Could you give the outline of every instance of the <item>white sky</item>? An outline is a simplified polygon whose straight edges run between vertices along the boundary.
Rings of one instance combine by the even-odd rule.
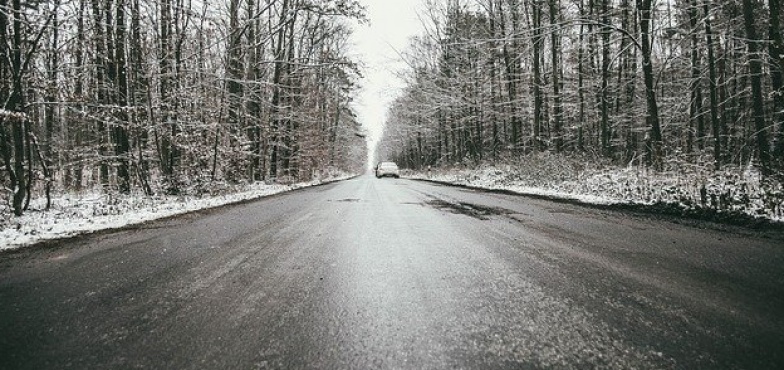
[[[388,105],[399,93],[404,84],[395,74],[405,69],[405,65],[399,56],[407,47],[410,37],[421,34],[422,26],[417,13],[425,3],[421,0],[360,0],[367,9],[367,14],[370,24],[355,26],[353,39],[355,46],[356,59],[364,63],[364,78],[361,82],[362,88],[358,101],[354,102],[359,118],[367,130],[370,149],[373,150],[382,133]],[[374,160],[372,152],[370,159]]]

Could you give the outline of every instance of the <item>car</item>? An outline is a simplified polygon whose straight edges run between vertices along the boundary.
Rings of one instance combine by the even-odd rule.
[[[386,176],[397,178],[399,178],[399,168],[395,162],[387,161],[383,161],[378,164],[375,169],[375,175],[377,178],[388,177]]]

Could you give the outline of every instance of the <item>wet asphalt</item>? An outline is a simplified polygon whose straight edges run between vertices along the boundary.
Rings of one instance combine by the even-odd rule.
[[[576,369],[784,369],[784,241],[740,229],[679,223],[673,220],[399,179],[377,179],[365,176],[346,181],[300,190],[252,202],[145,224],[139,227],[0,254],[0,369],[266,369],[441,369],[445,368]]]

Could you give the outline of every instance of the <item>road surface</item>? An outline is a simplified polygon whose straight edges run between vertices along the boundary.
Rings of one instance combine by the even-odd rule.
[[[193,369],[316,368],[326,369],[423,368],[567,368],[784,369],[784,241],[747,232],[701,228],[656,218],[516,196],[482,192],[400,179],[364,177],[284,194],[239,205],[146,224],[138,228],[90,236],[57,244],[0,254],[0,369],[105,369],[114,368]]]

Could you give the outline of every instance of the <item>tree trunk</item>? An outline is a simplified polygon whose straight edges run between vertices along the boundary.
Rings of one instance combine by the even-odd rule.
[[[559,61],[559,53],[561,53],[559,29],[558,20],[558,15],[560,11],[560,4],[559,0],[550,0],[550,25],[552,29],[551,40],[551,50],[553,97],[554,123],[553,125],[554,147],[555,152],[560,152],[563,146],[562,121],[563,122],[560,91],[561,90],[560,81],[561,68]]]
[[[46,210],[51,207],[51,187],[53,179],[52,169],[53,165],[52,159],[54,155],[53,144],[54,146],[54,130],[56,122],[57,108],[56,110],[57,95],[58,75],[57,71],[59,66],[59,20],[56,12],[53,17],[51,43],[49,53],[47,73],[48,83],[46,97],[44,139],[45,143],[39,152],[39,156],[44,174],[44,189],[47,200]]]
[[[761,76],[762,72],[762,64],[760,59],[758,43],[761,43],[757,36],[755,27],[754,2],[751,0],[743,0],[743,5],[744,21],[747,38],[749,65],[751,74],[752,102],[756,142],[761,172],[763,176],[767,176],[771,175],[769,144],[768,142],[767,129],[765,120],[764,101],[762,90]]]
[[[640,13],[640,20],[642,55],[644,82],[646,88],[647,120],[650,127],[650,140],[651,161],[655,169],[662,169],[663,165],[663,145],[654,84],[653,70],[651,58],[651,43],[650,31],[652,27],[651,0],[637,0],[637,6]]]
[[[99,0],[92,0],[95,53],[94,59],[95,71],[95,79],[97,94],[97,104],[107,104],[107,89],[106,85],[107,61],[106,42],[104,29],[108,34],[109,26],[102,17],[101,9]],[[98,143],[99,181],[102,186],[108,186],[109,178],[109,171],[108,164],[106,160],[107,155],[106,144],[106,127],[102,117],[97,115],[96,122],[96,129],[94,133],[96,140]],[[106,12],[110,12],[107,8]]]
[[[586,118],[586,107],[584,89],[584,82],[585,64],[584,60],[585,56],[584,43],[585,25],[581,22],[580,27],[578,43],[578,49],[577,64],[578,74],[577,91],[579,104],[578,119],[577,148],[581,151],[585,150],[584,135],[584,129]],[[579,0],[579,14],[580,18],[584,18],[584,7],[583,0]]]
[[[543,46],[543,39],[541,27],[541,21],[542,13],[539,1],[538,0],[533,3],[532,15],[533,21],[532,25],[533,29],[532,50],[533,87],[534,103],[533,135],[534,145],[534,150],[538,152],[544,150],[543,143],[541,139],[541,131],[544,100],[542,96],[541,87],[543,85],[542,80],[540,63],[541,59],[541,54]]]
[[[277,39],[275,46],[275,59],[272,86],[273,91],[270,106],[271,112],[270,116],[272,121],[270,126],[271,136],[270,171],[270,177],[274,178],[278,178],[278,166],[280,150],[279,139],[280,141],[280,133],[282,122],[281,102],[283,85],[281,85],[283,72],[283,62],[285,49],[283,45],[286,27],[283,26],[285,22],[288,11],[289,0],[283,0],[279,26],[276,37]]]
[[[771,60],[771,80],[773,91],[773,112],[774,127],[778,128],[777,135],[773,152],[773,158],[777,163],[776,168],[780,173],[784,172],[784,40],[782,36],[781,23],[781,0],[769,0],[769,35],[770,41],[768,50]]]
[[[128,95],[131,100],[129,104],[133,107],[140,107],[144,106],[144,93],[151,82],[145,75],[145,65],[143,62],[143,56],[141,30],[141,15],[140,0],[132,0],[131,31],[129,56],[130,60],[128,64],[131,65],[131,79],[132,83]],[[153,195],[153,191],[150,185],[149,172],[149,164],[145,156],[145,151],[148,145],[148,126],[140,123],[149,120],[152,124],[153,116],[149,113],[145,114],[145,110],[135,108],[132,112],[132,118],[130,122],[135,129],[135,139],[133,146],[137,153],[137,157],[135,161],[136,172],[143,190],[147,196]]]
[[[260,156],[261,140],[261,106],[258,98],[260,89],[251,85],[248,89],[247,109],[249,118],[246,129],[246,134],[249,142],[248,165],[247,172],[249,181],[260,181],[264,170],[260,168],[261,160]],[[248,75],[246,79],[250,81],[259,81],[261,72],[258,67],[261,62],[262,52],[261,48],[252,46],[261,43],[257,34],[260,30],[259,21],[256,21],[246,27],[248,41],[250,45],[248,53],[248,60],[249,66],[247,67]],[[258,9],[258,5],[256,1],[252,0],[247,0],[248,19],[253,19]]]
[[[288,24],[287,39],[286,45],[288,49],[286,53],[284,67],[283,82],[287,87],[287,93],[284,97],[287,113],[283,121],[283,135],[282,137],[283,147],[281,159],[281,165],[284,175],[289,177],[296,173],[297,138],[296,137],[297,122],[291,116],[298,98],[296,85],[298,80],[293,77],[294,71],[295,46],[296,42],[295,37],[295,29],[299,4],[299,0],[291,0],[294,1],[292,8],[294,12]]]
[[[519,52],[518,43],[516,37],[512,37],[510,42],[504,42],[503,50],[507,81],[508,109],[510,110],[511,140],[511,146],[513,151],[519,150],[521,138],[521,128],[522,124],[519,112],[517,99],[518,95],[517,91],[519,76]],[[517,0],[508,0],[512,21],[511,27],[513,35],[518,29],[518,16],[519,12]],[[500,27],[503,31],[506,28],[503,16]],[[505,40],[509,35],[503,35]],[[504,10],[499,10],[501,15]]]
[[[491,42],[491,54],[487,61],[490,77],[490,98],[491,114],[489,118],[492,126],[492,134],[491,157],[496,160],[501,144],[498,123],[498,105],[497,92],[501,92],[500,79],[498,78],[497,63],[498,55],[496,51],[499,45],[495,40]],[[489,21],[489,31],[491,36],[495,39],[499,39],[500,33],[496,24],[496,20],[497,12],[501,11],[500,3],[496,7],[496,0],[489,1],[490,8]]]
[[[698,10],[696,0],[691,0],[690,6],[688,11],[690,24],[692,31],[690,39],[691,47],[691,74],[690,121],[695,133],[697,146],[700,150],[704,148],[704,140],[705,134],[704,119],[702,115],[702,103],[701,74],[699,59],[699,42],[697,34],[698,24]],[[691,152],[691,144],[690,146],[688,152]]]
[[[13,126],[13,117],[10,115],[0,115],[0,151],[5,169],[8,174],[8,178],[10,185],[14,187],[17,185],[16,170],[13,161],[13,153],[14,149],[12,132],[10,135],[6,131],[6,126]],[[0,81],[4,82],[13,79],[11,71],[13,67],[8,63],[12,60],[10,56],[12,51],[8,49],[11,45],[6,42],[0,42]],[[8,12],[0,11],[0,40],[8,40],[7,28],[8,24]],[[0,99],[5,100],[10,94],[10,88],[4,83],[0,85]],[[8,9],[8,0],[0,0],[0,9]],[[9,106],[3,105],[4,110]],[[14,191],[12,198],[16,195]]]
[[[117,121],[114,126],[115,153],[118,162],[117,173],[117,178],[119,191],[123,194],[130,194],[131,183],[129,167],[129,160],[130,144],[127,127],[129,121],[127,112],[128,100],[128,92],[127,63],[125,53],[126,36],[125,19],[125,0],[119,0],[116,5],[115,56],[114,60],[115,72],[115,98],[118,108],[115,117]]]
[[[171,115],[173,107],[172,101],[173,89],[173,79],[174,69],[172,61],[173,52],[172,47],[172,7],[171,0],[162,0],[160,4],[159,47],[159,58],[158,62],[160,77],[159,82],[160,102],[160,138],[158,150],[160,165],[160,169],[167,187],[166,192],[171,194],[179,192],[179,187],[173,159],[177,158],[175,137],[176,133],[176,123]],[[157,135],[159,130],[155,130]]]
[[[708,54],[709,84],[710,104],[710,115],[714,144],[714,163],[716,170],[722,166],[722,150],[721,129],[718,114],[717,79],[713,42],[713,38],[710,17],[709,1],[706,0],[703,6],[705,23],[706,43]]]
[[[600,128],[601,146],[602,154],[608,157],[612,157],[611,138],[611,130],[609,120],[609,95],[610,65],[610,37],[609,0],[602,0],[602,22],[603,26],[601,35],[602,39],[601,87],[599,99],[600,101],[600,107],[601,121]]]
[[[85,59],[84,55],[86,46],[85,23],[85,17],[87,4],[87,0],[79,0],[79,10],[77,22],[77,44],[75,52],[75,67],[79,70],[84,70],[85,66]],[[84,167],[83,160],[83,156],[77,152],[71,158],[73,163],[73,184],[76,191],[81,190],[83,182],[83,173]],[[78,124],[69,125],[69,129],[73,132],[74,138],[74,148],[81,148],[83,144],[86,129],[82,123]],[[84,81],[82,76],[75,76],[74,94],[76,98],[80,102],[84,100]],[[77,112],[82,113],[86,107],[81,103],[77,103]],[[78,116],[73,119],[76,122],[80,122],[82,117]]]
[[[22,9],[20,0],[12,0],[13,13],[13,35],[11,51],[11,67],[12,87],[10,96],[6,102],[5,110],[16,113],[6,119],[11,121],[12,133],[12,138],[14,145],[14,165],[13,169],[16,181],[14,185],[12,203],[13,212],[17,216],[21,216],[24,211],[23,203],[27,193],[26,174],[24,165],[26,156],[25,135],[27,120],[24,110],[24,96],[22,82],[22,49],[23,45],[22,36]]]
[[[227,162],[223,167],[224,178],[231,183],[239,181],[241,170],[241,150],[238,138],[241,134],[242,116],[242,103],[244,92],[241,82],[243,78],[242,41],[242,30],[240,24],[240,14],[241,0],[229,0],[229,39],[227,49],[226,89],[228,93],[226,102],[227,106],[227,128],[226,133],[231,152],[227,153]]]

